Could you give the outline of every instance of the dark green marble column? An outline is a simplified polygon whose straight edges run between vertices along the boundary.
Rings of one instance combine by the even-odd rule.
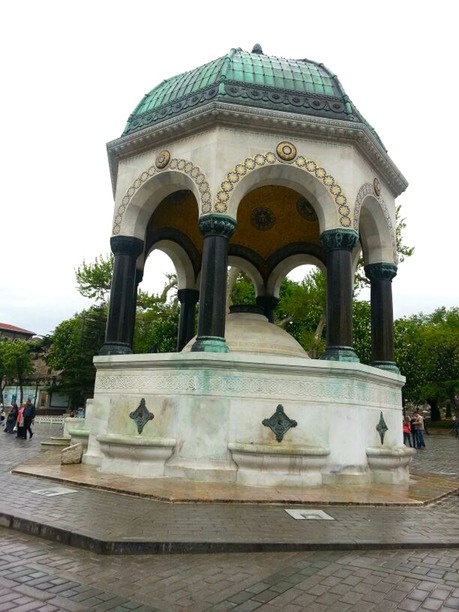
[[[100,351],[100,355],[121,354],[132,353],[132,340],[135,321],[136,267],[136,260],[143,250],[144,242],[136,237],[116,236],[111,238],[111,248],[114,255],[114,264],[105,342]]]
[[[320,237],[321,243],[326,253],[327,283],[326,328],[326,348],[322,359],[352,362],[358,362],[359,360],[353,348],[352,325],[353,282],[352,261],[352,251],[358,240],[358,234],[354,230],[342,229],[336,229],[323,232]]]
[[[266,316],[269,322],[274,323],[274,313],[275,309],[279,302],[279,298],[277,298],[271,295],[264,295],[256,297],[256,304],[263,308],[265,316]]]
[[[177,294],[180,304],[180,311],[179,326],[177,342],[177,351],[180,352],[187,343],[192,339],[195,334],[195,317],[196,305],[199,299],[199,291],[191,289],[179,289]]]
[[[131,347],[133,346],[135,326],[136,311],[137,307],[138,287],[141,282],[143,278],[143,270],[136,269],[135,281],[134,290],[134,323],[132,327],[131,334],[131,338],[130,343]]]
[[[400,372],[394,361],[393,305],[392,294],[392,279],[397,275],[397,265],[389,263],[374,263],[365,266],[365,272],[371,283],[371,322],[372,344],[372,365],[382,369],[398,373]]]
[[[228,242],[236,227],[236,221],[232,218],[224,215],[210,214],[200,218],[199,227],[204,239],[201,272],[199,317],[197,338],[191,349],[193,351],[218,352],[228,352],[228,347],[225,341],[226,293],[227,276]]]

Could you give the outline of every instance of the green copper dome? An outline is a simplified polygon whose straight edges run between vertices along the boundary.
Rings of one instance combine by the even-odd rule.
[[[265,55],[259,45],[255,45],[251,53],[239,49],[233,49],[226,55],[195,69],[165,80],[148,93],[138,105],[129,118],[123,135],[127,135],[170,118],[176,117],[193,109],[219,102],[299,114],[363,123],[372,129],[363,118],[349,99],[336,76],[323,65],[306,59],[292,60]]]

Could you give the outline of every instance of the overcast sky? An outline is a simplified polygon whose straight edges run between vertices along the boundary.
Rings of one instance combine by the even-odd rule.
[[[249,51],[259,42],[266,54],[289,58],[306,58],[321,62],[337,74],[347,94],[378,133],[396,165],[409,182],[408,190],[397,199],[406,220],[405,242],[415,247],[415,254],[401,265],[393,284],[395,317],[459,305],[458,251],[459,202],[454,178],[458,167],[457,21],[455,3],[447,0],[409,2],[328,1],[324,3],[186,2],[95,0],[4,0],[0,6],[1,96],[1,227],[0,322],[23,327],[41,335],[53,332],[57,324],[92,304],[77,293],[74,270],[84,261],[91,263],[98,254],[109,254],[113,201],[105,144],[121,136],[128,116],[143,96],[164,79],[202,65],[229,52],[234,46]],[[168,268],[167,258],[152,256],[142,288],[160,290]]]

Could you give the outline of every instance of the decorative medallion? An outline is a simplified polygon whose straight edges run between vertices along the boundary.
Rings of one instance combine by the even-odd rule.
[[[276,440],[281,443],[285,434],[289,429],[297,426],[297,422],[291,419],[286,415],[285,415],[283,406],[279,404],[276,409],[276,412],[268,419],[264,419],[262,422],[263,425],[268,427],[272,430],[276,437]]]
[[[277,144],[276,152],[279,158],[285,161],[291,161],[296,158],[297,152],[296,147],[291,143],[284,141]]]
[[[299,215],[308,221],[313,222],[317,222],[318,218],[315,211],[313,207],[308,200],[304,196],[300,196],[297,201],[296,205]]]
[[[376,196],[379,197],[381,192],[381,188],[379,180],[375,177],[373,181],[373,185],[374,191]]]
[[[271,229],[274,225],[276,220],[274,213],[268,208],[264,207],[258,207],[253,210],[251,217],[251,222],[254,227],[259,230],[263,231]]]
[[[137,426],[138,433],[141,434],[144,428],[148,421],[152,420],[155,416],[150,412],[149,412],[145,404],[145,400],[146,399],[142,398],[139,407],[134,411],[129,414],[129,417],[134,420]]]
[[[158,169],[162,169],[166,167],[169,163],[170,159],[170,155],[169,151],[165,150],[164,150],[156,157],[155,164]]]
[[[376,429],[380,435],[381,443],[382,445],[384,442],[384,437],[387,430],[388,432],[388,428],[385,422],[382,411],[381,411],[380,415],[380,419],[377,426],[376,425]]]

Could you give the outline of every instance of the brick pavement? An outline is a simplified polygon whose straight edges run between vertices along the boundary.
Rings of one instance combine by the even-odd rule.
[[[212,552],[287,551],[318,549],[396,548],[401,546],[422,547],[446,547],[459,546],[459,523],[457,519],[457,493],[427,507],[316,506],[335,520],[295,520],[285,511],[289,505],[225,504],[172,504],[71,485],[71,494],[48,497],[35,493],[43,489],[57,487],[59,483],[9,473],[12,467],[39,452],[40,442],[54,432],[44,426],[31,441],[18,440],[6,435],[0,448],[0,484],[3,488],[0,503],[0,525],[13,528],[99,552]],[[418,473],[429,471],[458,478],[459,441],[453,437],[443,438],[430,436],[427,451],[419,451],[412,470]]]
[[[64,534],[79,529],[89,537],[95,534],[110,541],[125,533],[131,542],[135,539],[182,543],[191,538],[198,543],[244,544],[259,541],[263,552],[155,555],[102,555],[6,528],[0,528],[0,610],[38,610],[42,612],[58,610],[127,610],[173,612],[185,611],[202,612],[263,610],[363,612],[401,610],[459,610],[459,541],[458,496],[451,495],[431,505],[420,507],[357,507],[323,506],[323,510],[334,517],[334,521],[294,520],[285,511],[285,507],[211,504],[165,504],[145,499],[77,487],[75,493],[53,497],[43,497],[32,491],[58,485],[45,480],[10,474],[11,467],[38,452],[40,440],[55,432],[37,428],[32,442],[0,438],[0,510],[4,516],[9,512],[49,526],[58,525]],[[416,456],[413,470],[458,476],[458,442],[453,438],[444,440],[430,436],[427,449]],[[290,545],[317,543],[316,550],[285,550]],[[335,550],[338,544],[345,544],[350,550]]]

